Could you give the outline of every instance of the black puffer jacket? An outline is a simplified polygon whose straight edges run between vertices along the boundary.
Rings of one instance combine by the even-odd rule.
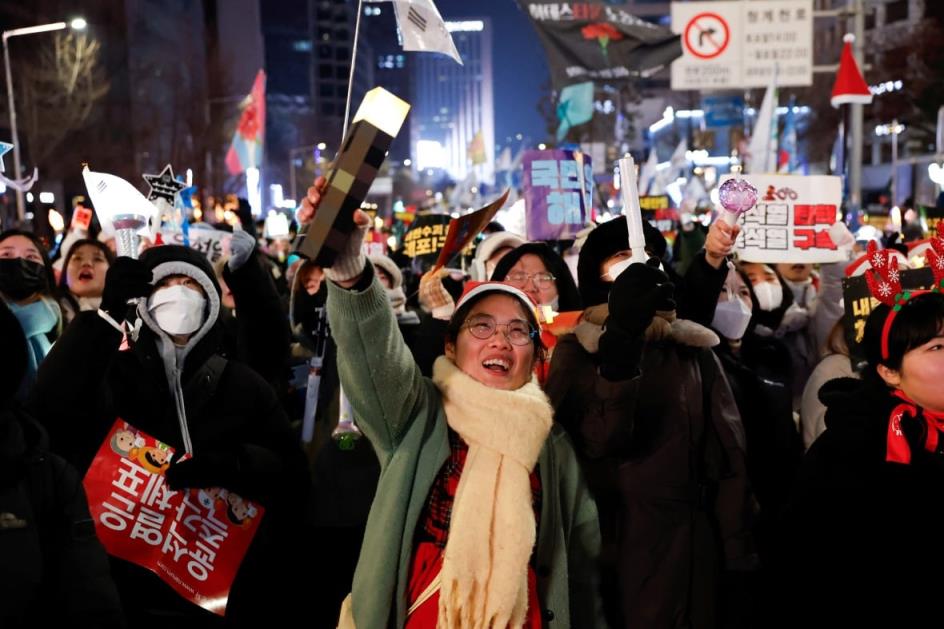
[[[12,400],[16,387],[26,369],[27,360],[25,339],[14,316],[0,303],[0,354],[3,358],[0,373],[0,559],[0,626],[9,629],[31,626],[65,625],[91,628],[124,626],[118,594],[111,579],[106,554],[96,536],[79,476],[63,459],[49,452],[45,431]]]
[[[244,365],[223,359],[216,352],[220,342],[219,289],[205,256],[183,247],[165,246],[148,250],[140,260],[155,273],[155,282],[166,275],[185,274],[197,280],[207,293],[209,315],[203,327],[194,334],[185,348],[176,348],[154,322],[143,305],[137,309],[143,324],[129,351],[118,351],[122,335],[94,312],[82,313],[75,319],[42,366],[31,404],[36,414],[49,430],[53,445],[84,473],[115,420],[120,418],[183,453],[188,434],[195,458],[217,453],[238,462],[224,487],[264,505],[266,515],[233,585],[226,616],[230,624],[244,625],[292,612],[292,603],[267,609],[281,587],[292,590],[284,571],[275,568],[283,556],[304,540],[300,525],[309,485],[305,461],[274,392],[261,377]],[[153,574],[123,561],[113,562],[125,608],[137,616],[196,618],[211,623],[217,618],[182,600]],[[178,411],[177,402],[182,402],[184,416]],[[290,596],[278,594],[279,599],[291,600]]]

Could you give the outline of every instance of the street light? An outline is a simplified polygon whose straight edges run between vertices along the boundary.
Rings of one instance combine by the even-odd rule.
[[[70,23],[60,22],[9,30],[2,33],[3,48],[10,121],[11,140],[13,147],[15,173],[12,179],[20,178],[21,170],[20,151],[17,130],[14,100],[14,93],[9,54],[8,39],[17,36],[27,35],[60,30],[70,27],[76,30],[83,30],[87,24],[83,18],[75,18]],[[23,192],[17,188],[16,192],[18,220],[22,222],[25,218],[25,208]]]
[[[892,135],[892,166],[891,189],[891,202],[893,206],[898,205],[897,198],[897,185],[898,139],[898,135],[905,130],[905,125],[899,123],[896,118],[891,124],[879,125],[874,129],[877,136]]]

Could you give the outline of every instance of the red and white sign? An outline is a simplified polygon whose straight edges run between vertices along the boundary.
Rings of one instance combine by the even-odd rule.
[[[722,54],[730,42],[730,29],[726,20],[717,14],[705,12],[695,16],[685,26],[683,41],[686,51],[698,58],[705,59],[711,59]]]
[[[841,178],[837,176],[753,175],[746,177],[758,190],[758,200],[754,208],[740,216],[741,232],[735,245],[741,260],[752,262],[777,263],[825,263],[845,260],[848,254],[831,239],[830,228],[837,220],[841,197]],[[720,182],[730,179],[734,175],[724,175]]]
[[[713,2],[672,2],[672,31],[681,35],[684,55],[672,63],[672,89],[735,89],[768,86],[776,72],[778,87],[812,85],[812,32],[813,10],[812,0],[763,0],[741,1],[724,0]]]
[[[83,481],[97,535],[108,553],[154,572],[184,598],[220,616],[224,615],[231,585],[264,513],[263,508],[224,489],[217,488],[171,491],[165,483],[164,474],[173,456],[173,449],[119,419],[115,423],[99,450]]]

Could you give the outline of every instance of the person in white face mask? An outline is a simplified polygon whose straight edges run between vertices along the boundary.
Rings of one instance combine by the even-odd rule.
[[[175,453],[164,477],[171,491],[220,487],[263,506],[266,514],[235,580],[226,612],[254,625],[271,615],[270,602],[286,588],[294,591],[296,584],[281,576],[274,559],[299,550],[290,547],[305,538],[300,529],[310,480],[305,460],[272,387],[247,365],[222,353],[223,330],[219,319],[221,291],[205,254],[182,246],[168,245],[149,249],[137,260],[119,256],[106,274],[100,311],[79,312],[48,356],[50,361],[39,374],[31,404],[34,415],[48,428],[51,446],[84,474],[118,418],[168,445]],[[180,598],[142,567],[116,560],[111,567],[125,613],[151,625],[171,618],[184,626],[204,626],[214,615]],[[286,624],[301,611],[289,605],[273,612],[283,616],[275,624]]]
[[[794,284],[802,288],[799,292],[803,302],[798,302],[790,282],[770,265],[755,263],[743,263],[742,268],[747,274],[753,285],[753,290],[758,299],[759,312],[755,312],[754,320],[757,334],[781,338],[791,354],[794,410],[799,410],[803,388],[818,359],[816,344],[810,323],[816,307],[815,292],[808,275],[804,281],[804,274],[798,269],[790,276],[795,278]],[[793,272],[793,265],[775,265],[777,268],[787,266]],[[808,289],[803,289],[805,280],[810,282]]]
[[[757,285],[751,286],[750,279],[742,271],[732,268],[728,274],[718,300],[711,327],[724,339],[715,349],[729,383],[745,429],[748,477],[761,510],[754,530],[762,565],[771,553],[771,526],[779,510],[786,500],[802,453],[802,445],[793,420],[790,355],[782,341],[772,336],[761,336],[756,333],[754,319],[760,310],[761,294],[766,301],[775,290],[762,288],[773,283],[761,282],[761,293],[756,295]],[[758,626],[769,624],[766,619],[754,618]]]

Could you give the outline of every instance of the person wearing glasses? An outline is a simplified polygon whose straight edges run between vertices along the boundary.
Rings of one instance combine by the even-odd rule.
[[[571,272],[562,258],[550,246],[542,242],[524,243],[507,254],[497,263],[492,279],[496,281],[502,281],[522,290],[539,306],[548,306],[555,312],[578,311],[582,309],[582,302]],[[544,359],[537,366],[537,375],[542,385],[546,382],[549,366],[558,337],[548,330],[544,330],[541,335],[542,341],[547,349]]]
[[[550,246],[542,242],[524,243],[507,254],[496,264],[492,279],[505,282],[522,290],[537,304],[541,306],[547,305],[557,312],[577,311],[582,309],[582,303],[576,284],[570,271],[563,259]]]
[[[596,507],[586,488],[573,450],[562,430],[553,424],[553,410],[533,375],[534,364],[543,352],[532,300],[520,290],[504,283],[488,282],[472,287],[459,299],[446,331],[445,355],[436,360],[431,380],[422,376],[400,334],[387,296],[360,247],[370,219],[362,212],[355,213],[356,227],[343,251],[328,270],[328,317],[337,347],[340,378],[358,424],[380,458],[381,475],[368,520],[350,595],[342,607],[339,627],[434,627],[438,626],[539,627],[598,627],[603,625],[596,570],[600,538]],[[310,188],[299,217],[312,216],[322,196],[320,187]]]

